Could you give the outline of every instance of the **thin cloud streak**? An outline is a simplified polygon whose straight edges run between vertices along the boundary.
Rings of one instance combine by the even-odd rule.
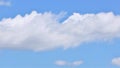
[[[79,61],[67,62],[68,61],[61,60],[57,60],[55,63],[56,65],[61,66],[72,66],[70,67],[78,66],[84,63],[82,62],[84,61],[79,60],[81,61]]]
[[[10,1],[0,0],[0,6],[11,6],[11,2]]]

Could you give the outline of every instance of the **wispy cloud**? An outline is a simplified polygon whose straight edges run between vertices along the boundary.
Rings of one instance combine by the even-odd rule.
[[[57,60],[55,63],[56,65],[61,66],[78,66],[84,63],[82,62],[84,61],[79,60],[81,61],[79,61],[67,62],[68,61],[61,60]]]
[[[70,16],[63,22],[59,22],[60,15],[56,15],[48,12],[42,13],[38,13],[35,11],[34,10],[31,14],[27,14],[24,16],[18,15],[14,18],[10,18],[4,19],[1,21],[0,22],[0,48],[20,49],[25,49],[39,51],[43,50],[47,50],[56,48],[61,47],[66,48],[64,49],[71,47],[75,47],[85,42],[90,42],[98,40],[110,40],[117,37],[120,38],[120,17],[119,15],[115,15],[111,12],[107,13],[89,14],[84,14],[84,15],[77,13],[72,13],[74,14]]]
[[[112,64],[119,66],[120,66],[120,57],[119,57],[112,59]]]
[[[0,6],[11,6],[11,2],[10,1],[0,0]]]

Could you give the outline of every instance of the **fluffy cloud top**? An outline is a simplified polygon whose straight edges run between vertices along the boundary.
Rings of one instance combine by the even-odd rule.
[[[10,6],[11,4],[11,2],[3,0],[0,0],[0,6]]]
[[[59,18],[61,18],[61,15],[56,15],[48,12],[44,13],[38,13],[35,11],[34,10],[31,14],[27,14],[24,16],[18,15],[14,18],[10,18],[4,19],[1,21],[0,22],[0,48],[20,49],[37,50],[37,51],[53,49],[60,47],[67,48],[71,47],[75,47],[79,45],[84,42],[88,42],[98,40],[107,40],[112,39],[116,37],[120,37],[120,17],[119,15],[115,15],[111,12],[107,13],[89,14],[85,14],[73,13],[74,14],[70,16],[63,22],[59,22]]]
[[[84,61],[79,61],[69,62],[61,60],[59,60],[55,62],[56,65],[61,66],[78,66],[84,63],[82,62]]]
[[[112,64],[119,66],[120,66],[120,57],[116,58],[115,57],[112,61]]]

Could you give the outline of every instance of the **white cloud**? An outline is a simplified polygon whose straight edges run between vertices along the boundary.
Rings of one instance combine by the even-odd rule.
[[[54,63],[59,66],[63,66],[67,65],[67,62],[62,60],[59,60]]]
[[[112,64],[119,66],[120,66],[120,57],[119,57],[112,59]]]
[[[78,13],[74,13],[67,19],[63,22],[59,22],[59,17],[60,19],[61,15],[56,15],[48,12],[44,13],[38,13],[35,11],[34,10],[31,14],[27,14],[24,16],[18,15],[14,18],[10,18],[4,19],[1,21],[0,22],[0,48],[19,49],[37,50],[37,51],[46,50],[52,49],[60,47],[67,48],[71,47],[75,47],[79,45],[84,42],[89,42],[97,40],[108,40],[112,39],[116,37],[120,38],[120,16],[118,15],[114,15],[112,12],[108,13],[89,14],[85,14],[83,15]]]
[[[74,66],[78,66],[84,63],[82,62],[84,61],[75,61],[70,65]]]
[[[63,60],[57,60],[55,63],[56,65],[61,66],[78,66],[84,63],[82,62],[84,61],[79,60],[81,61],[68,62]]]
[[[11,2],[10,1],[0,0],[0,6],[10,6],[11,4]]]

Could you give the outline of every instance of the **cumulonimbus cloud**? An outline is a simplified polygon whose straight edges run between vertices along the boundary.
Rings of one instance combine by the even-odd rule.
[[[56,15],[48,12],[44,13],[38,13],[35,11],[34,10],[31,14],[27,14],[24,16],[18,15],[14,18],[7,18],[0,21],[0,48],[19,49],[38,50],[36,51],[47,50],[52,49],[60,47],[67,48],[71,47],[75,47],[79,45],[84,42],[88,42],[98,40],[107,40],[112,39],[116,37],[120,37],[120,17],[119,15],[115,15],[111,12],[107,13],[89,14],[84,14],[74,13],[65,20],[62,22],[59,21],[60,15]]]

